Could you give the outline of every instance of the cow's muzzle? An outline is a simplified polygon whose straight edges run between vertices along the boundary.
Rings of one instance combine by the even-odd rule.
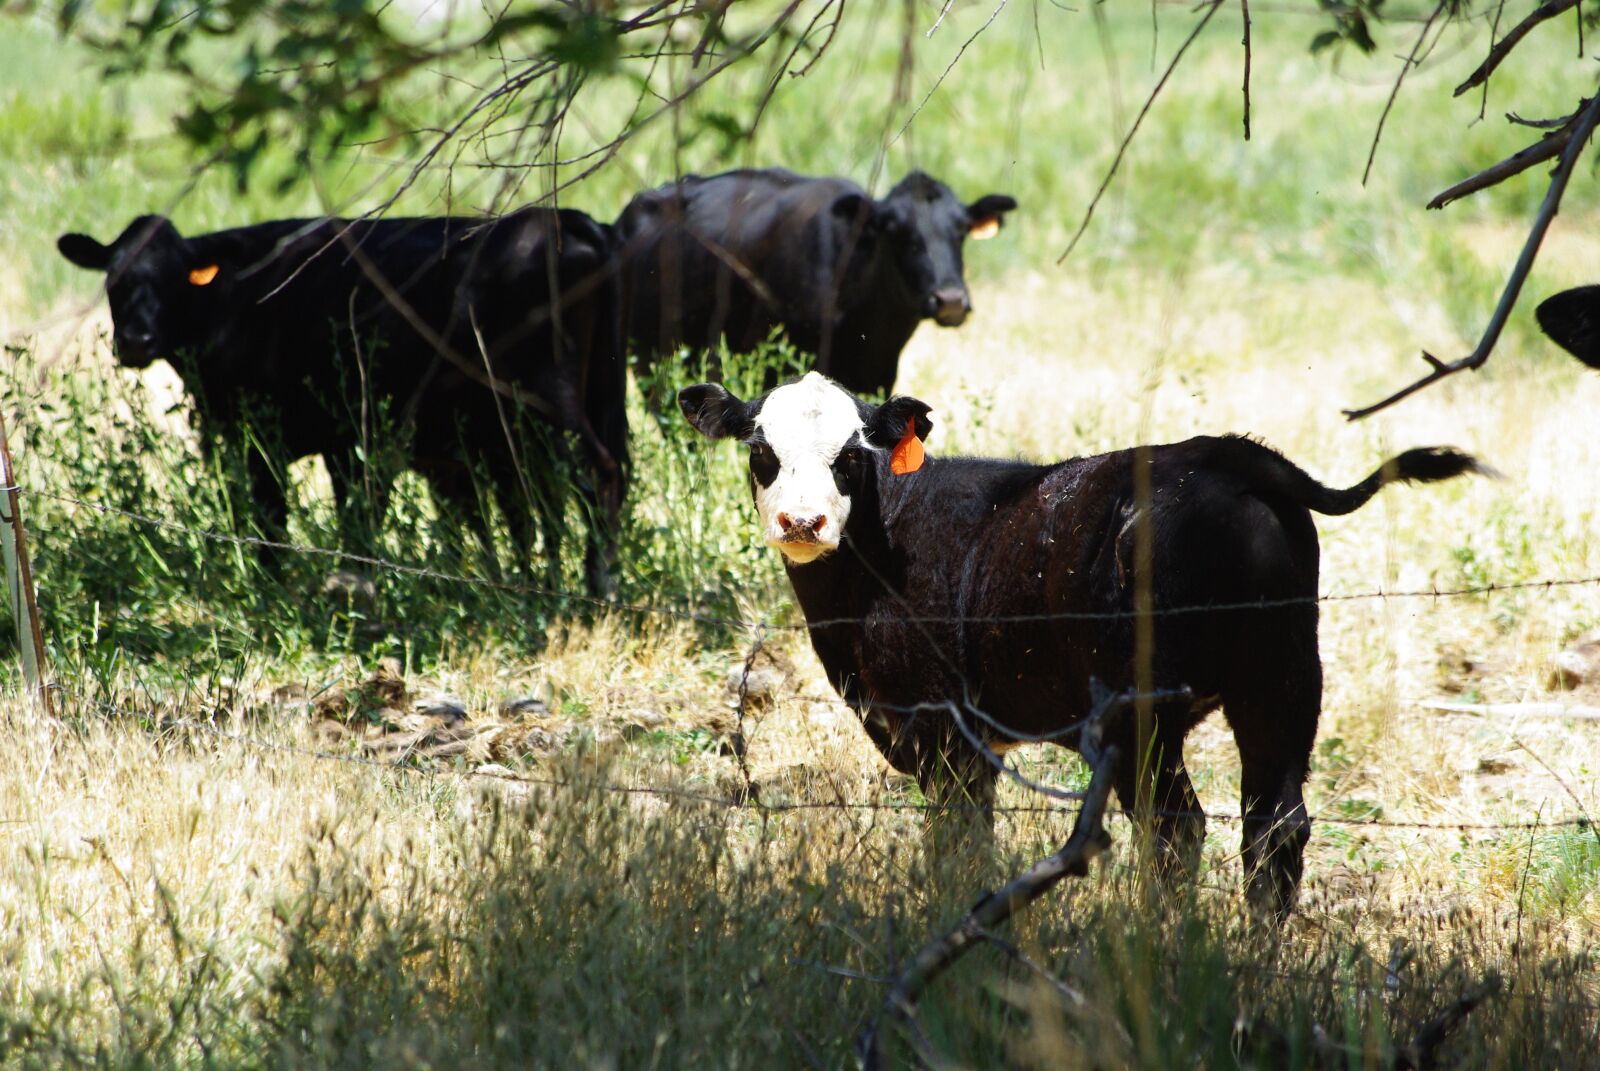
[[[769,540],[770,544],[782,552],[787,559],[796,564],[806,564],[838,548],[835,527],[824,515],[797,518],[787,513],[781,513],[775,518],[779,532],[778,538]]]
[[[151,364],[157,357],[157,338],[152,332],[140,330],[129,330],[116,333],[113,339],[113,347],[119,362],[126,367],[143,368]]]
[[[807,517],[794,517],[787,513],[780,512],[776,519],[782,535],[782,541],[786,543],[822,543],[822,531],[827,527],[827,516],[819,514]]]
[[[964,288],[942,288],[935,291],[928,297],[927,312],[940,326],[952,327],[959,326],[964,322],[971,310],[970,298]]]

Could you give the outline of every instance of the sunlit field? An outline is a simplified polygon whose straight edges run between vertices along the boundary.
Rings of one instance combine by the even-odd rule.
[[[822,677],[776,557],[758,543],[743,457],[630,399],[635,469],[616,605],[490,583],[470,535],[440,522],[419,479],[404,476],[387,518],[371,518],[373,553],[412,571],[300,553],[269,571],[249,548],[203,534],[251,530],[228,460],[201,459],[175,374],[116,367],[99,280],[56,254],[55,236],[76,229],[109,241],[137,213],[164,211],[188,234],[288,215],[366,211],[392,194],[417,150],[400,139],[325,160],[287,192],[196,166],[171,133],[179,88],[157,77],[102,81],[91,54],[37,21],[0,14],[0,310],[6,417],[17,460],[59,716],[27,705],[8,628],[4,714],[14,746],[0,779],[0,1063],[21,1067],[838,1067],[885,997],[887,977],[989,889],[1066,838],[1074,809],[1002,781],[998,860],[925,854],[915,785],[889,770]],[[928,37],[940,3],[911,4],[914,63],[905,96],[894,95],[906,6],[850,9],[831,52],[780,88],[752,140],[728,147],[709,132],[675,149],[670,125],[652,127],[561,200],[609,221],[636,189],[744,163],[848,175],[880,192],[918,166],[969,198],[1005,191],[1021,203],[998,238],[966,248],[975,313],[961,329],[920,328],[903,358],[898,388],[934,406],[930,451],[1056,458],[1222,431],[1257,435],[1329,485],[1350,485],[1402,448],[1447,443],[1476,453],[1501,476],[1389,490],[1354,516],[1321,519],[1325,697],[1307,803],[1314,821],[1299,909],[1281,929],[1250,914],[1240,892],[1237,753],[1220,715],[1189,737],[1188,766],[1211,819],[1203,873],[1187,891],[1152,883],[1130,823],[1113,815],[1114,848],[1087,878],[1067,882],[934,984],[919,1006],[926,1043],[954,1067],[1407,1067],[1405,1047],[1452,1002],[1493,975],[1501,986],[1436,1052],[1440,1067],[1600,1067],[1600,830],[1600,678],[1563,688],[1552,660],[1600,629],[1600,583],[1541,584],[1600,577],[1600,380],[1541,338],[1531,314],[1538,299],[1600,277],[1600,183],[1584,162],[1494,359],[1365,421],[1342,416],[1421,374],[1423,348],[1450,360],[1474,347],[1545,190],[1544,168],[1436,213],[1427,198],[1528,142],[1501,114],[1562,115],[1586,92],[1570,20],[1548,26],[1496,76],[1482,122],[1478,94],[1450,95],[1489,45],[1480,22],[1449,31],[1399,93],[1365,187],[1361,170],[1412,28],[1399,22],[1372,57],[1307,50],[1323,17],[1287,7],[1255,12],[1251,141],[1242,140],[1238,10],[1224,7],[1172,75],[1072,256],[1058,263],[1135,114],[1196,17],[1185,5],[1121,8],[1012,3],[946,68],[995,8],[960,2]],[[479,169],[477,151],[422,174],[393,210],[473,212],[535,200],[562,171]],[[326,474],[307,462],[290,470],[297,544],[338,546]],[[601,140],[634,97],[603,85],[568,124],[573,155]],[[1070,752],[1027,746],[1008,756],[1028,778],[1082,789],[1087,771]],[[757,75],[735,71],[687,111],[745,113]],[[425,73],[411,86],[420,127],[455,83]],[[371,579],[371,598],[326,585],[335,568]],[[766,366],[754,359],[730,371],[732,386],[753,390]],[[912,1051],[890,1031],[890,1060],[910,1067]],[[575,554],[563,587],[583,591]]]

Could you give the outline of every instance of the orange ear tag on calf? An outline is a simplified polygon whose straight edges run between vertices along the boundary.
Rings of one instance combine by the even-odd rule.
[[[214,280],[219,271],[219,265],[212,264],[207,266],[191,270],[188,274],[188,281],[195,286],[206,286]]]
[[[910,418],[904,435],[893,449],[891,456],[891,470],[894,474],[902,475],[914,472],[921,468],[925,459],[925,452],[921,441],[916,434],[915,425],[915,418]]]

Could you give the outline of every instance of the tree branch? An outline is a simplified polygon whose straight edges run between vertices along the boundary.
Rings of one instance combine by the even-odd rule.
[[[1454,95],[1459,96],[1484,83],[1525,36],[1540,24],[1576,6],[1580,0],[1547,0],[1514,27],[1492,47],[1482,64],[1454,90]]]
[[[1242,86],[1243,96],[1243,135],[1245,142],[1251,139],[1251,99],[1250,92],[1252,55],[1251,32],[1251,18],[1249,8],[1249,0],[1240,0],[1243,28],[1242,42],[1244,53],[1243,82]]]
[[[1147,98],[1134,122],[1123,139],[1109,168],[1066,249],[1055,263],[1061,264],[1068,258],[1085,232],[1099,203],[1119,168],[1128,147],[1150,109],[1185,53],[1221,5],[1222,0],[1211,0],[1210,5],[1178,50]]]
[[[1397,98],[1407,73],[1418,64],[1418,55],[1435,19],[1445,10],[1445,0],[1440,0],[1422,26],[1417,38],[1396,79],[1375,130],[1362,178],[1362,185],[1365,186],[1369,177],[1387,118]]]
[[[1473,352],[1457,361],[1446,364],[1424,351],[1423,357],[1432,368],[1427,375],[1375,404],[1359,409],[1343,411],[1349,420],[1357,420],[1382,410],[1439,380],[1464,370],[1479,368],[1488,360],[1507,321],[1534,262],[1543,239],[1556,214],[1578,157],[1592,135],[1600,115],[1600,94],[1596,94],[1581,110],[1581,115],[1551,180],[1547,194],[1484,334]]]
[[[866,1071],[875,1071],[882,1066],[880,1028],[886,1018],[915,1029],[915,1004],[925,988],[972,948],[988,938],[990,928],[1005,921],[1068,876],[1086,876],[1090,862],[1111,844],[1102,824],[1120,756],[1117,747],[1101,743],[1109,722],[1140,698],[1132,692],[1110,694],[1097,682],[1092,682],[1095,707],[1084,723],[1078,748],[1094,772],[1070,836],[1060,849],[1034,864],[998,891],[986,895],[948,932],[923,947],[899,974],[877,1015],[857,1036],[855,1048],[859,1064]]]
[[[1427,209],[1439,209],[1454,201],[1495,185],[1544,161],[1559,155],[1568,145],[1588,103],[1584,100],[1573,115],[1566,118],[1560,127],[1549,132],[1537,142],[1526,147],[1509,157],[1443,191],[1427,203]],[[1525,125],[1539,125],[1534,123],[1512,119]]]

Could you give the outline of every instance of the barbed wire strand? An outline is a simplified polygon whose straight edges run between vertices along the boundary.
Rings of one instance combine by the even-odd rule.
[[[832,618],[796,623],[711,614],[683,605],[623,603],[584,593],[525,583],[452,573],[425,566],[339,549],[193,528],[165,518],[26,485],[21,494],[56,502],[219,543],[343,560],[398,574],[594,606],[605,611],[646,616],[661,616],[736,629],[792,632],[860,623],[859,617]],[[1432,600],[1600,585],[1600,575],[1479,584],[1448,588],[1437,587],[1328,594],[1137,609],[1066,611],[998,615],[910,614],[896,619],[910,624],[951,624],[974,623],[1021,624],[1066,621],[1118,621],[1148,616],[1157,618],[1193,614],[1268,610],[1307,605],[1324,605],[1373,600]]]

